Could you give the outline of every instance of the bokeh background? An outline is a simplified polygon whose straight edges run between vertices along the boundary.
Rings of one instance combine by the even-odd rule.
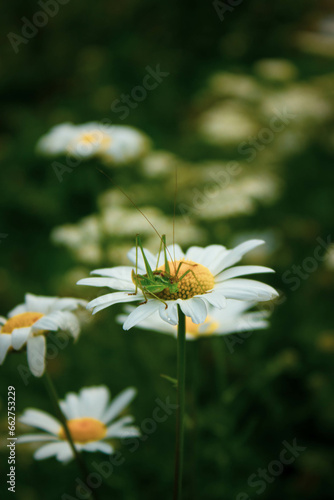
[[[330,245],[333,219],[334,87],[334,11],[332,1],[305,0],[268,2],[264,0],[219,3],[138,0],[87,2],[70,0],[32,37],[14,51],[6,33],[20,34],[25,21],[42,9],[35,1],[19,1],[1,6],[0,24],[3,35],[0,78],[2,108],[0,146],[1,163],[0,270],[1,316],[22,301],[25,293],[93,298],[104,291],[77,287],[74,283],[95,268],[123,264],[139,230],[150,248],[157,251],[160,242],[150,226],[114,186],[95,167],[102,167],[147,214],[159,231],[172,237],[175,172],[177,167],[176,239],[183,245],[223,244],[230,247],[249,237],[262,237],[268,244],[243,261],[271,266],[278,272],[264,279],[282,292],[280,300],[267,306],[272,313],[270,329],[245,336],[217,337],[188,344],[188,408],[185,471],[185,499],[279,499],[330,499],[333,489],[333,432],[334,428],[333,377],[334,331],[332,318],[333,296],[334,248]],[[160,374],[176,376],[176,344],[174,338],[135,329],[125,333],[114,318],[122,309],[116,306],[87,321],[78,344],[70,346],[47,364],[61,396],[84,386],[106,384],[115,395],[130,384],[138,387],[138,396],[130,408],[139,424],[152,415],[156,398],[175,397],[173,386]],[[54,125],[65,122],[81,123],[104,120],[137,127],[151,138],[152,147],[144,157],[128,165],[103,166],[96,158],[82,162],[59,182],[52,165],[56,158],[45,158],[36,152],[37,141]],[[100,496],[132,500],[140,498],[171,498],[174,445],[174,419],[173,415],[144,440],[133,454],[126,445],[119,445],[126,462],[108,479],[110,486]],[[51,459],[37,463],[32,457],[32,447],[17,448],[17,499],[31,500],[59,499],[64,492],[74,496],[75,463],[64,466]],[[2,444],[6,435],[6,401],[8,384],[16,387],[18,413],[30,406],[53,412],[41,380],[30,377],[26,386],[16,369],[18,359],[24,364],[25,355],[9,356],[1,369],[0,396]],[[169,75],[122,119],[110,106],[142,82],[148,69],[158,66]],[[270,474],[264,488],[249,486],[249,477],[278,459],[285,442],[295,441],[306,449],[276,477]],[[1,448],[0,498],[6,497],[7,450]],[[285,122],[281,131],[267,132],[276,113],[283,113]],[[231,162],[236,162],[238,173],[218,185]],[[89,454],[87,464],[102,457]]]

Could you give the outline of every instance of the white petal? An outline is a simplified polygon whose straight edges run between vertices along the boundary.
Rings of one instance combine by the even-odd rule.
[[[58,437],[49,435],[50,434],[26,434],[18,437],[17,442],[18,443],[41,442],[44,441],[58,441],[59,439]]]
[[[50,312],[59,311],[73,311],[79,308],[80,307],[86,307],[87,303],[87,301],[82,299],[63,297],[65,298],[57,298],[57,300],[52,304],[51,305]]]
[[[191,317],[193,323],[198,324],[203,323],[207,316],[207,308],[205,302],[200,298],[195,297],[187,300],[183,300],[179,302],[181,309],[186,316]]]
[[[150,251],[145,248],[143,250],[146,258],[152,270],[155,270],[157,259]],[[146,274],[146,272],[145,263],[140,248],[138,248],[138,270],[141,272],[145,271]],[[136,265],[136,247],[134,247],[128,252],[127,256],[130,261],[135,265]]]
[[[53,456],[57,456],[56,457],[58,461],[67,461],[73,457],[73,453],[68,443],[64,441],[60,442],[47,444],[38,449],[34,455],[35,460],[40,460],[48,458]]]
[[[19,422],[34,427],[44,430],[51,433],[51,434],[58,435],[61,429],[61,425],[58,420],[53,417],[47,413],[39,410],[29,408],[25,411],[21,417],[19,417]]]
[[[226,307],[226,302],[227,302],[223,292],[218,291],[220,290],[215,289],[212,291],[202,295],[201,298],[206,302],[212,306],[219,309],[222,309]]]
[[[8,351],[11,346],[11,335],[9,334],[1,334],[0,332],[0,365],[2,364],[6,357]]]
[[[51,310],[52,306],[56,303],[57,297],[38,296],[31,294],[27,293],[25,296],[25,303],[26,311],[36,312],[40,312],[44,314],[48,314]]]
[[[97,269],[91,272],[91,274],[96,275],[100,275],[104,277],[115,278],[121,281],[127,281],[132,283],[131,275],[132,273],[133,267],[129,266],[118,266],[111,268],[107,268]]]
[[[116,303],[129,302],[140,300],[144,297],[139,293],[135,294],[131,294],[124,292],[115,292],[108,294],[104,295],[93,300],[86,306],[90,309],[94,308],[93,313],[94,314],[99,311]]]
[[[0,325],[4,325],[7,321],[7,318],[0,316]],[[1,332],[1,327],[0,330]]]
[[[8,318],[10,318],[16,315],[23,313],[27,311],[26,305],[24,304],[20,304],[11,310],[8,314]]]
[[[54,311],[38,320],[32,327],[34,331],[46,330],[47,331],[55,331],[60,330],[69,332],[76,339],[80,331],[80,325],[79,321],[76,316],[72,313],[68,311]]]
[[[107,433],[106,437],[111,438],[122,438],[122,439],[130,437],[137,437],[141,435],[140,431],[137,427],[127,425],[133,421],[133,417],[129,416],[121,419],[116,422],[107,428]]]
[[[24,328],[18,328],[13,330],[12,333],[12,345],[15,350],[18,350],[22,348],[22,347],[26,342],[31,332],[31,327],[28,327]]]
[[[94,418],[100,421],[105,411],[110,398],[110,394],[109,389],[105,386],[101,386],[97,387],[92,387],[80,389],[79,398],[82,416]]]
[[[156,300],[148,300],[148,302],[140,305],[131,312],[123,325],[123,330],[128,330],[137,324],[141,321],[145,320],[147,318],[156,311],[158,310],[159,306],[159,302]]]
[[[104,414],[101,420],[106,424],[110,421],[127,407],[137,394],[137,389],[130,387],[121,392],[112,402]]]
[[[177,325],[178,323],[178,314],[177,305],[176,301],[167,301],[167,308],[165,304],[166,303],[160,303],[159,310],[160,318],[168,323],[172,325]]]
[[[254,280],[244,279],[239,279],[238,278],[234,279],[228,280],[216,286],[215,289],[223,292],[226,298],[241,300],[265,301],[270,300],[278,296],[278,293],[270,286]]]
[[[210,245],[203,249],[202,255],[196,247],[195,253],[199,256],[199,260],[195,261],[200,264],[206,267],[215,275],[220,269],[220,262],[227,253],[228,252],[224,246],[220,245]],[[190,255],[193,252],[189,252]]]
[[[129,281],[122,281],[117,278],[99,277],[88,278],[80,279],[77,283],[77,285],[82,285],[98,287],[106,287],[114,289],[121,290],[132,291],[134,288],[134,284]]]
[[[46,343],[44,335],[39,335],[35,337],[30,337],[27,342],[27,356],[29,368],[32,373],[37,377],[41,377],[44,372],[45,368]]]
[[[60,402],[61,409],[63,413],[68,420],[81,417],[81,408],[79,398],[77,394],[73,393],[67,393],[65,399],[61,401]]]
[[[201,260],[205,251],[205,248],[197,246],[191,246],[187,251],[185,255],[185,259],[187,260],[191,260],[197,263],[201,263]]]
[[[262,240],[249,240],[239,245],[233,249],[226,252],[226,253],[218,263],[217,261],[217,272],[220,272],[225,269],[231,266],[240,261],[244,254],[245,254],[260,245],[266,243]]]
[[[103,453],[110,454],[112,454],[114,450],[112,446],[109,444],[104,442],[98,441],[94,442],[88,443],[82,446],[82,450],[92,452],[99,451]]]
[[[240,276],[252,274],[265,273],[269,272],[271,273],[275,271],[270,268],[262,266],[256,266],[250,265],[248,266],[244,266],[236,266],[226,270],[222,272],[215,277],[215,283],[219,283],[225,280],[233,278]]]

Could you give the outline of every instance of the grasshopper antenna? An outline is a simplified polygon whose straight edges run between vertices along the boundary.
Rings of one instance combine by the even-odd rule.
[[[173,217],[173,251],[174,263],[175,261],[175,230],[176,212],[177,192],[178,183],[177,172],[177,165],[175,165],[175,181],[174,198]]]
[[[153,229],[160,239],[163,242],[163,238],[155,227],[145,214],[135,203],[130,197],[120,186],[116,184],[114,180],[100,168],[96,167],[97,170],[102,174],[117,187],[120,191],[130,202],[139,212],[146,220],[150,225]],[[165,244],[164,244],[167,251],[169,251],[168,250]],[[173,239],[174,237],[174,232],[173,233]],[[174,231],[174,227],[173,230]]]

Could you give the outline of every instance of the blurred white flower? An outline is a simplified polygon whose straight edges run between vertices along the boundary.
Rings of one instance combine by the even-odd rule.
[[[67,421],[67,425],[76,449],[80,451],[95,452],[97,451],[111,455],[114,451],[112,445],[106,442],[107,439],[137,437],[141,435],[138,428],[131,425],[134,419],[132,416],[124,416],[115,421],[115,417],[119,416],[137,394],[135,388],[128,388],[121,393],[110,403],[110,390],[104,386],[82,388],[78,394],[68,393],[60,403],[61,409]],[[61,423],[48,413],[37,409],[28,408],[19,419],[20,423],[40,429],[45,432],[37,434],[27,434],[18,437],[18,443],[49,442],[38,449],[34,454],[35,460],[40,460],[55,456],[58,461],[66,463],[74,458],[73,453]]]
[[[64,331],[68,333],[76,340],[80,332],[80,324],[78,319],[74,312],[79,308],[86,306],[87,302],[79,299],[37,296],[32,294],[26,294],[24,303],[17,306],[8,313],[8,319],[4,318],[0,318],[0,364],[2,364],[8,352],[13,349],[20,350],[25,346],[27,347],[27,357],[30,370],[35,376],[39,377],[44,373],[45,367],[46,343],[45,335],[50,331]]]
[[[209,143],[220,146],[232,145],[236,145],[250,136],[257,133],[259,128],[258,122],[252,118],[247,111],[235,103],[231,102],[219,103],[201,114],[198,120],[198,125],[197,129],[200,135]]]
[[[254,67],[256,73],[264,79],[276,82],[286,82],[295,79],[298,75],[298,71],[296,66],[290,61],[286,59],[262,59],[257,61]]]
[[[119,125],[106,125],[96,122],[91,122],[83,125],[76,125],[69,123],[58,125],[54,127],[38,141],[37,148],[39,151],[47,155],[64,154],[68,154],[76,158],[87,159],[97,155],[108,163],[122,164],[139,159],[149,148],[150,142],[147,136],[138,130],[132,127]]]
[[[225,309],[218,309],[210,306],[208,309],[208,315],[204,323],[200,324],[194,324],[190,317],[186,317],[186,340],[196,340],[203,337],[208,337],[216,335],[223,335],[266,328],[269,324],[267,320],[269,313],[265,311],[248,311],[256,304],[233,300],[227,300]],[[136,324],[136,327],[141,329],[164,333],[172,335],[177,338],[177,328],[161,320],[159,313],[156,312],[146,319]],[[124,324],[129,316],[135,309],[133,306],[127,306],[125,310],[127,314],[118,315],[117,320],[120,324]]]

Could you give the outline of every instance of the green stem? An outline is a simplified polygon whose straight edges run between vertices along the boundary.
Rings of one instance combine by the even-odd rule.
[[[176,440],[175,463],[174,486],[173,500],[182,500],[182,486],[183,464],[184,434],[185,401],[185,380],[186,358],[186,333],[185,316],[178,304],[178,315],[179,317],[177,343],[177,377],[178,381],[177,392],[177,399],[178,407],[176,423]]]
[[[59,419],[63,426],[65,433],[66,437],[68,441],[83,477],[85,483],[86,482],[89,472],[83,459],[81,455],[78,451],[75,446],[67,424],[67,421],[60,407],[59,402],[58,396],[54,385],[50,376],[46,370],[43,377],[46,388],[52,402],[57,413]],[[97,500],[96,495],[92,492],[90,495],[93,500]]]

